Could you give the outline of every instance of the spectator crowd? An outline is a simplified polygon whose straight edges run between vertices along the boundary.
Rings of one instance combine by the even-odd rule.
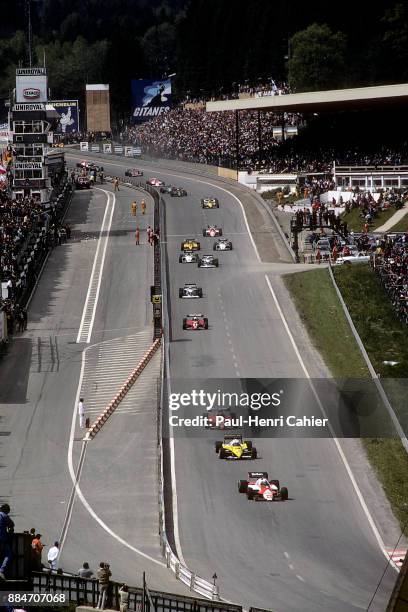
[[[8,334],[12,334],[16,331],[25,331],[27,324],[27,310],[19,303],[26,289],[32,285],[36,276],[36,266],[44,257],[50,248],[67,240],[70,235],[70,226],[62,226],[58,221],[56,204],[54,203],[47,209],[35,198],[26,198],[18,200],[12,200],[5,191],[0,192],[0,310],[4,311],[6,315]]]
[[[382,283],[389,295],[399,318],[408,325],[408,233],[401,235],[384,235],[378,242],[375,254],[372,258],[372,264]]]

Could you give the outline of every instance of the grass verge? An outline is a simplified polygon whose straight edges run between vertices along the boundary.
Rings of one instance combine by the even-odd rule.
[[[403,217],[401,218],[399,222],[392,226],[389,231],[392,232],[408,232],[408,213]]]
[[[360,209],[354,209],[347,213],[343,213],[342,217],[341,217],[343,221],[347,221],[348,229],[357,232],[363,232],[364,220],[360,216]],[[396,210],[393,206],[392,208],[386,210],[378,213],[377,217],[375,217],[370,225],[370,231],[375,231],[379,227],[385,223],[395,214]]]
[[[322,269],[288,275],[284,277],[285,283],[293,298],[300,316],[306,327],[313,344],[320,353],[335,378],[370,378],[369,372],[346,319],[327,270]],[[358,266],[336,269],[336,278],[359,333],[366,347],[374,366],[382,376],[395,376],[396,372],[391,366],[386,366],[381,362],[388,359],[382,355],[392,355],[394,360],[400,362],[398,366],[398,376],[407,377],[408,369],[408,348],[403,341],[403,331],[393,312],[388,309],[389,301],[376,277],[369,266]],[[375,470],[389,500],[394,513],[402,527],[408,522],[408,456],[399,439],[362,439],[368,457]],[[404,325],[405,338],[408,331]]]

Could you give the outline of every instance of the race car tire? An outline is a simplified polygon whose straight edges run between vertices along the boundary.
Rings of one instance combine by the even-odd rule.
[[[204,318],[204,329],[208,329],[208,318]]]
[[[280,485],[279,480],[271,480],[270,483],[274,485],[278,488],[278,490],[280,489]]]
[[[257,459],[257,449],[254,447],[252,447],[251,450],[251,458],[253,459]]]
[[[198,266],[200,269],[201,265],[201,261],[198,261]]]
[[[186,330],[187,328],[186,320],[184,317],[183,322],[183,330]]]
[[[214,244],[213,246],[213,250],[216,251],[218,250],[217,245]]]
[[[226,458],[226,454],[225,449],[221,447],[219,451],[219,459],[224,459]]]
[[[244,441],[247,446],[248,450],[251,450],[252,448],[252,442],[250,441]]]
[[[183,251],[184,249],[184,244],[182,241],[180,249],[181,250]]]
[[[201,244],[197,242],[197,246],[196,250],[200,250],[201,248]]]
[[[252,500],[254,499],[253,494],[253,492],[251,491],[247,491],[247,498],[248,500]]]
[[[219,267],[219,260],[217,259],[214,260],[214,265],[217,267]]]
[[[283,501],[287,501],[288,499],[288,491],[287,487],[282,487],[280,491],[281,500]]]
[[[222,230],[220,227],[219,232],[219,236],[220,236],[224,235],[222,234]]]
[[[183,296],[183,289],[179,289],[179,298],[182,298]]]
[[[245,480],[242,480],[238,481],[238,489],[239,493],[247,493],[248,489],[248,482]]]
[[[217,441],[216,443],[215,441],[215,451],[217,454],[220,450],[222,446],[222,442],[221,441]]]
[[[206,237],[206,230],[203,230],[203,237]]]
[[[179,263],[182,263],[182,257],[180,254],[179,259]]]
[[[198,290],[198,294],[199,298],[202,298],[203,296],[203,292],[202,288],[199,288]]]

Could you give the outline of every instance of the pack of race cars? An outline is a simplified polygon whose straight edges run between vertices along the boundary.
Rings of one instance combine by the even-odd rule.
[[[233,423],[237,416],[228,408],[215,408],[204,415],[207,429],[225,430],[223,439],[215,441],[215,451],[219,459],[223,461],[252,461],[258,459],[258,452],[252,441],[244,439],[242,434],[230,430],[231,426],[236,427]],[[279,480],[270,478],[266,471],[249,471],[246,478],[238,481],[238,492],[246,495],[247,500],[268,502],[285,501],[289,499],[287,486],[281,486]],[[186,264],[196,263],[198,268],[218,268],[220,264],[218,258],[211,254],[201,254],[201,242],[195,237],[186,237],[181,243],[181,252],[179,256],[179,263]],[[212,248],[217,252],[233,250],[232,241],[224,237],[222,228],[215,224],[208,224],[202,231],[203,238],[215,238]],[[209,326],[208,319],[204,314],[195,313],[184,316],[182,324],[183,330],[193,331],[208,330]],[[179,287],[179,299],[199,299],[203,297],[203,289],[196,282],[186,282],[183,287]],[[214,198],[202,198],[201,207],[208,210],[220,208],[220,202]]]

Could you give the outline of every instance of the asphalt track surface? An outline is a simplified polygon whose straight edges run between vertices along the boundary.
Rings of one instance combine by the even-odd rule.
[[[71,503],[72,484],[67,465],[69,441],[84,348],[90,347],[91,355],[107,346],[112,352],[112,365],[122,366],[120,345],[131,338],[146,340],[146,330],[151,330],[151,308],[148,297],[153,275],[152,253],[142,228],[139,247],[134,244],[135,219],[130,214],[130,204],[136,193],[123,187],[117,194],[90,344],[76,343],[98,239],[107,200],[106,192],[96,189],[76,192],[66,218],[72,229],[72,240],[52,251],[30,305],[28,331],[13,341],[10,353],[0,364],[0,423],[2,432],[0,484],[1,498],[10,502],[13,518],[19,531],[33,527],[43,534],[45,560],[47,548],[63,533],[65,541],[60,558],[60,567],[75,572],[86,560],[95,571],[102,560],[110,563],[114,579],[140,586],[144,570],[151,588],[169,591],[188,592],[164,567],[158,536],[157,502],[156,385],[149,410],[112,416],[103,430],[86,448],[80,480],[80,485],[86,501],[97,514],[98,522],[78,497]],[[84,433],[75,425],[73,443],[73,468],[77,469]],[[112,398],[124,378],[123,373],[116,376],[114,367],[109,375]],[[152,222],[152,200],[147,196],[148,214],[137,219],[143,229]],[[101,522],[116,535],[109,535]],[[132,548],[123,546],[121,538]]]
[[[249,464],[219,462],[213,450],[213,441],[220,436],[209,434],[201,439],[175,438],[175,468],[177,479],[178,523],[182,555],[190,568],[206,578],[217,572],[221,595],[230,601],[273,609],[279,612],[305,610],[365,610],[385,567],[385,558],[378,545],[333,440],[288,439],[258,440],[259,461]],[[182,378],[268,377],[305,377],[275,305],[265,279],[265,273],[274,285],[272,269],[258,261],[238,202],[226,192],[206,183],[214,180],[156,168],[150,173],[189,190],[188,198],[166,198],[167,242],[171,303],[170,379]],[[78,384],[81,348],[74,344],[85,299],[92,249],[60,263],[60,274],[47,269],[33,300],[31,317],[38,321],[39,336],[66,334],[60,354],[60,376],[50,376],[49,372],[26,376],[32,365],[21,362],[21,387],[10,384],[5,419],[14,438],[27,440],[23,450],[7,457],[9,468],[2,480],[2,490],[6,491],[27,526],[48,524],[47,544],[62,525],[70,482],[66,467],[67,438],[72,417],[72,401]],[[116,576],[134,583],[136,573],[146,566],[157,589],[176,590],[175,582],[162,566],[142,559],[105,533],[89,516],[85,508],[76,499],[63,559],[71,567],[88,558],[109,560]],[[92,342],[114,338],[145,328],[148,316],[142,298],[128,299],[134,267],[124,256],[124,250],[108,248],[106,265],[111,266],[109,279],[104,279]],[[117,478],[95,484],[95,475],[102,462],[114,463],[101,451],[86,479],[89,501],[96,500],[98,511],[123,538],[133,531],[134,519],[131,512],[110,512],[111,500],[128,502],[121,483],[130,483],[136,456],[129,438],[126,445],[128,463]],[[177,263],[182,238],[199,235],[203,252],[211,252],[212,240],[201,236],[207,222],[217,223],[234,243],[234,251],[220,254],[220,269],[204,270]],[[267,470],[289,487],[290,500],[283,504],[250,503],[236,491],[236,482],[250,468]],[[181,329],[182,317],[193,310],[209,316],[210,330],[192,334]],[[123,194],[123,204],[116,209],[113,227],[119,243],[129,237],[129,227],[123,223],[130,197]],[[178,288],[188,281],[197,283],[204,288],[204,299],[192,302],[178,299]],[[370,610],[383,610],[396,574],[390,569]],[[222,204],[218,211],[202,211],[199,202],[201,196],[216,195]],[[120,175],[120,170],[137,162],[115,159],[112,165],[104,161],[105,171]],[[87,217],[86,231],[97,231],[104,209],[101,201],[92,225]],[[145,552],[159,560],[158,548],[149,532]],[[22,403],[23,396],[31,399],[17,419],[12,403]],[[112,446],[120,445],[126,431],[112,432]],[[143,549],[143,538],[134,544]],[[80,207],[71,214],[83,215]],[[108,509],[103,507],[104,492]],[[120,275],[113,285],[115,273]]]
[[[244,604],[270,608],[279,612],[304,610],[345,611],[366,609],[386,565],[386,560],[374,536],[334,442],[329,439],[284,439],[260,440],[256,442],[261,459],[253,463],[223,462],[217,459],[212,444],[219,435],[210,434],[200,439],[175,438],[175,470],[177,481],[177,509],[181,552],[189,568],[205,578],[217,574],[221,595],[227,599]],[[145,177],[157,176],[169,183],[185,187],[190,195],[186,199],[166,197],[167,250],[170,291],[170,373],[172,384],[180,378],[275,377],[304,378],[304,374],[272,298],[264,274],[274,283],[272,267],[259,262],[250,239],[239,202],[224,190],[229,186],[221,183],[223,191],[212,184],[214,180],[185,175],[178,170],[161,172],[145,163]],[[233,252],[219,253],[220,265],[218,269],[199,269],[193,264],[178,264],[181,240],[188,237],[197,237],[201,243],[201,253],[212,253],[213,239],[202,237],[202,229],[209,223],[216,223],[233,242]],[[250,503],[237,492],[236,483],[250,468],[267,470],[288,486],[290,499],[287,503],[275,504]],[[208,317],[210,330],[194,333],[182,330],[182,317],[191,312],[199,312]],[[370,610],[384,610],[396,575],[394,569],[389,569]],[[178,289],[186,282],[196,282],[204,289],[204,299],[189,301],[178,299]],[[200,197],[218,196],[221,208],[210,211],[200,208]],[[112,174],[118,173],[118,165],[111,165]]]

